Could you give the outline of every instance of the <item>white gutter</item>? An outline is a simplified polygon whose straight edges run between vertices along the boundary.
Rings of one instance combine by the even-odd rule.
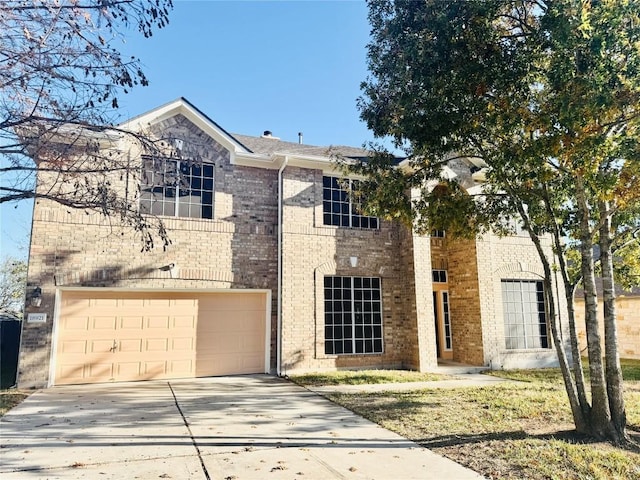
[[[283,182],[282,178],[283,172],[289,162],[289,157],[285,156],[283,161],[278,171],[278,240],[277,253],[278,257],[277,302],[277,351],[276,372],[279,377],[281,375],[282,351],[282,292],[283,276],[282,247],[283,235],[282,231],[283,221]]]

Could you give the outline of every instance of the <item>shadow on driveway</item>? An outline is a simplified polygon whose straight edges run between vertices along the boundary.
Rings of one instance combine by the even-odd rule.
[[[380,479],[403,479],[482,478],[477,474],[368,421],[316,394],[282,379],[265,375],[251,375],[163,381],[56,387],[36,392],[1,419],[0,477],[10,479],[145,479],[162,478],[185,479]]]

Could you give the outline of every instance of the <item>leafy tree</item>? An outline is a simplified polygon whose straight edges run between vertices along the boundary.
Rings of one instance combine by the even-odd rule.
[[[427,0],[422,2],[369,0],[369,14],[372,36],[368,52],[370,76],[362,85],[361,115],[378,138],[388,137],[410,157],[403,169],[395,168],[390,155],[381,149],[372,161],[345,167],[368,177],[355,194],[371,199],[364,206],[374,214],[404,219],[422,232],[441,227],[458,235],[475,235],[491,229],[501,234],[510,232],[510,217],[519,217],[538,251],[545,273],[544,281],[552,333],[577,431],[616,441],[626,441],[624,408],[614,306],[614,266],[638,250],[640,190],[640,2],[636,0]],[[588,402],[573,314],[573,297],[578,281],[582,281],[585,294],[591,397]],[[560,270],[569,307],[571,359],[567,358],[553,309],[552,269]],[[442,172],[444,167],[462,163],[475,165],[486,177],[483,189],[462,190]],[[595,277],[597,259],[604,282],[605,334],[604,365],[598,328]],[[633,284],[637,261],[621,263],[620,276]],[[545,234],[553,240],[554,255],[541,246]],[[578,260],[579,269],[571,268],[570,256]],[[594,259],[594,245],[600,246],[600,258]]]
[[[138,86],[149,84],[137,58],[124,56],[116,46],[132,28],[149,38],[155,29],[166,26],[173,0],[4,0],[0,5],[0,143],[0,203],[32,199],[47,199],[72,208],[97,212],[105,217],[114,216],[143,233],[143,238],[149,240],[150,221],[142,217],[126,194],[119,190],[111,180],[114,176],[127,177],[137,174],[139,167],[133,168],[126,155],[118,155],[117,146],[125,135],[148,150],[154,146],[144,135],[125,132],[113,126],[119,96]],[[41,180],[35,189],[36,176]]]
[[[11,257],[5,257],[0,267],[0,312],[7,313],[21,319],[22,317],[24,302],[27,273],[27,263],[23,260]]]

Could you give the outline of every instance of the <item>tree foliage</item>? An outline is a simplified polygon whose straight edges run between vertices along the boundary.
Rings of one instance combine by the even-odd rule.
[[[119,143],[125,135],[147,149],[153,146],[143,135],[119,130],[113,126],[119,97],[137,86],[146,86],[148,81],[137,58],[123,55],[117,45],[133,30],[149,38],[155,29],[167,26],[172,0],[5,0],[0,5],[0,171],[3,177],[0,186],[0,203],[42,198],[57,202],[68,207],[94,211],[105,216],[118,216],[127,224],[148,235],[150,223],[138,214],[134,204],[114,186],[110,178],[137,174],[126,156],[116,154]],[[47,181],[42,188],[35,188],[36,174],[43,174]]]
[[[422,2],[371,0],[368,5],[372,36],[368,52],[370,76],[362,85],[361,115],[377,137],[390,137],[396,146],[405,150],[409,158],[404,169],[396,169],[384,151],[370,162],[350,166],[349,170],[369,176],[359,195],[373,198],[369,206],[380,215],[405,219],[421,232],[443,227],[455,234],[476,234],[491,229],[504,235],[512,228],[511,218],[518,216],[535,244],[545,269],[547,295],[551,295],[551,273],[556,261],[566,287],[571,327],[571,359],[566,358],[560,336],[555,342],[578,430],[614,440],[624,439],[624,410],[615,325],[615,312],[605,306],[606,379],[604,372],[596,312],[595,267],[600,259],[602,277],[613,285],[613,265],[627,285],[638,284],[637,261],[627,261],[638,249],[640,186],[640,6],[639,0],[427,0]],[[584,284],[590,366],[592,401],[587,403],[573,316],[572,295],[579,280]],[[467,198],[454,188],[442,190],[433,186],[452,184],[447,168],[462,161],[486,177],[481,190],[459,175],[457,181],[467,182]],[[541,238],[547,234],[553,240],[555,256],[541,248]],[[599,244],[601,257],[593,258],[594,245]],[[576,269],[568,262],[572,254],[579,264]],[[389,195],[410,190],[414,195]]]
[[[22,318],[22,308],[24,304],[25,291],[27,274],[27,262],[23,260],[12,257],[5,257],[0,266],[0,312],[12,315],[18,318]]]

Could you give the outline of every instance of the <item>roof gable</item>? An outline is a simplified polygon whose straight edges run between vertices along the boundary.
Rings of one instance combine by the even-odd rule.
[[[135,117],[119,125],[119,128],[134,131],[140,131],[145,130],[158,123],[179,115],[183,116],[206,134],[233,153],[252,153],[249,149],[237,140],[218,124],[198,109],[185,98],[181,97],[178,99],[143,114]]]

